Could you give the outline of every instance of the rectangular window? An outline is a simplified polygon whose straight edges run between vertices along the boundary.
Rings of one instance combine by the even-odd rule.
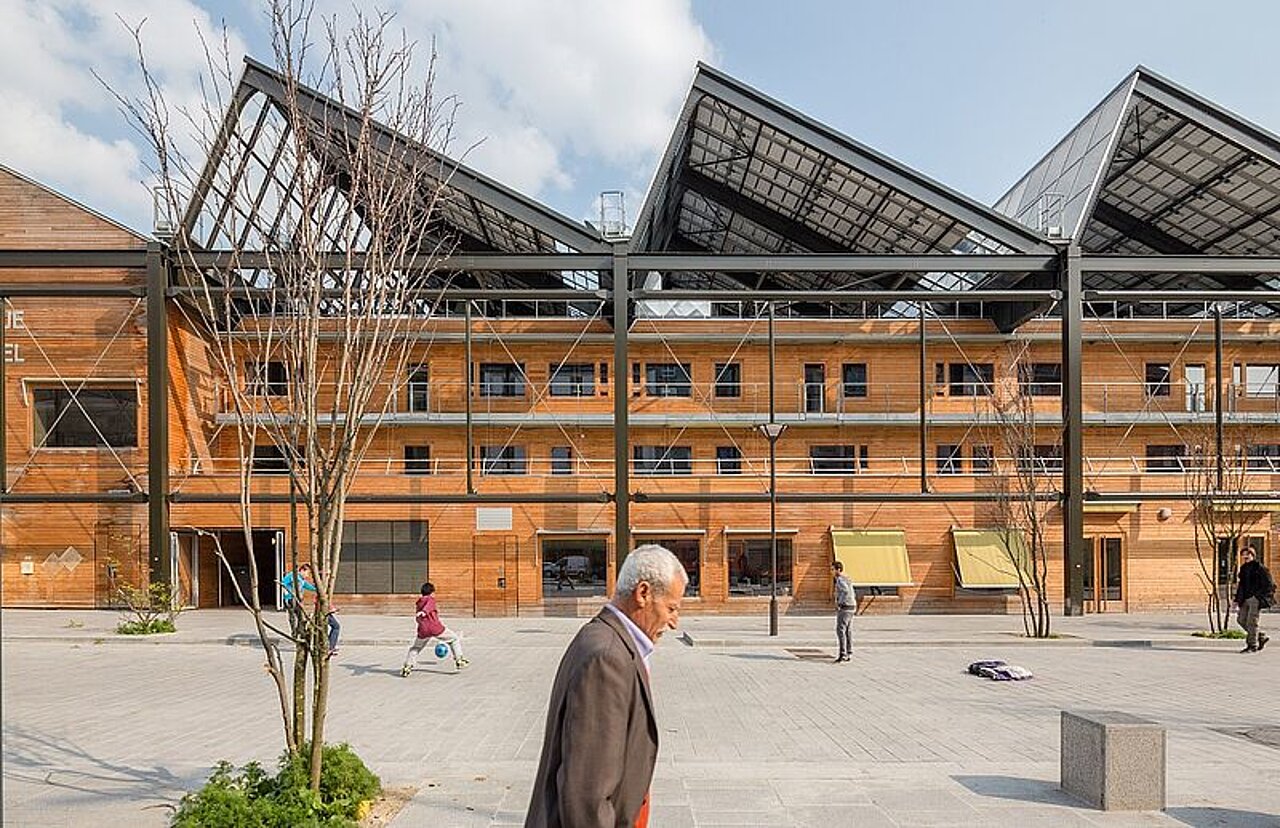
[[[742,473],[742,458],[741,451],[735,446],[720,446],[716,448],[717,474],[726,475],[737,475]]]
[[[34,417],[33,438],[36,446],[56,448],[91,448],[100,447],[129,448],[138,446],[137,421],[137,388],[98,388],[82,387],[74,395],[67,389],[35,388],[32,392]]]
[[[252,472],[262,474],[289,474],[289,460],[285,453],[280,447],[273,444],[255,445],[252,452],[251,468]]]
[[[550,386],[550,396],[555,397],[586,397],[593,396],[595,392],[595,366],[589,362],[582,364],[565,364],[549,366]]]
[[[1248,458],[1248,470],[1275,473],[1280,473],[1280,444],[1262,444],[1249,446],[1247,450]]]
[[[869,448],[866,444],[859,446],[859,464],[860,470],[865,471],[869,470]]]
[[[741,398],[741,367],[739,363],[715,363],[714,396],[718,398]]]
[[[567,446],[556,446],[551,448],[551,475],[571,475],[573,472],[573,456],[571,447]]]
[[[651,476],[692,475],[692,449],[688,446],[633,446],[634,474]]]
[[[729,596],[746,596],[769,595],[772,578],[772,556],[771,537],[731,539],[728,544],[729,570]],[[792,581],[792,544],[790,538],[777,538],[777,594],[791,595]]]
[[[868,394],[867,364],[863,363],[847,363],[842,366],[842,390],[844,398],[866,398]]]
[[[937,473],[943,475],[957,475],[963,473],[963,458],[961,446],[952,444],[939,444],[936,448],[936,463]]]
[[[994,365],[990,363],[950,363],[948,376],[949,394],[953,396],[971,397],[976,396],[989,396],[994,382]]]
[[[1029,453],[1024,447],[1019,449],[1018,456],[1018,468],[1024,472],[1029,470],[1042,474],[1060,474],[1063,470],[1064,466],[1061,446],[1057,445],[1037,444]]]
[[[343,524],[341,554],[335,589],[339,594],[417,594],[422,583],[428,579],[428,524],[424,521],[348,521]]]
[[[857,472],[858,462],[857,445],[816,445],[810,447],[811,473],[816,474],[852,474]]]
[[[1169,363],[1145,363],[1145,389],[1148,397],[1167,397],[1171,395],[1170,368]]]
[[[1280,365],[1272,364],[1248,364],[1245,368],[1245,393],[1251,397],[1275,397],[1280,395]]]
[[[686,363],[645,363],[645,394],[651,397],[692,397],[691,365]]]
[[[1151,473],[1177,473],[1184,470],[1184,459],[1186,455],[1186,447],[1182,445],[1146,445],[1146,472]]]
[[[1062,382],[1061,363],[1052,363],[1036,362],[1034,363],[1019,363],[1018,368],[1020,386],[1023,393],[1029,396],[1061,397]]]
[[[688,577],[688,582],[684,593],[685,597],[698,597],[700,588],[700,554],[701,540],[697,538],[683,537],[651,537],[646,535],[633,541],[635,547],[648,544],[653,544],[661,546],[669,550],[679,559],[685,570]]]
[[[994,458],[992,446],[988,445],[973,445],[971,452],[971,466],[974,474],[990,474],[994,469]]]
[[[404,474],[409,475],[431,475],[431,464],[430,447],[426,445],[404,445]]]
[[[526,455],[524,446],[507,445],[509,446],[480,446],[481,474],[497,476],[508,475],[524,475],[528,473]]]
[[[425,412],[429,410],[429,370],[426,364],[411,367],[408,373],[407,391],[408,395],[408,412]]]
[[[543,538],[541,542],[542,548],[542,593],[544,598],[573,598],[607,595],[608,554],[606,537],[585,538]]]
[[[483,397],[523,397],[525,393],[524,364],[500,363],[480,363],[479,368],[479,395]]]
[[[251,361],[246,363],[246,389],[248,394],[252,396],[288,396],[288,374],[285,364],[279,361]]]

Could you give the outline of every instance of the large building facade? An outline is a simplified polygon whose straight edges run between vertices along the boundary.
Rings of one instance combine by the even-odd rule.
[[[674,550],[690,572],[688,612],[764,612],[773,593],[794,613],[828,606],[832,558],[847,561],[869,612],[1018,612],[1020,600],[998,550],[1008,481],[1029,464],[1044,474],[1051,600],[1095,612],[1203,607],[1207,579],[1189,499],[1208,445],[1223,445],[1242,469],[1230,550],[1209,560],[1225,568],[1244,544],[1275,560],[1280,508],[1280,139],[1140,68],[989,209],[713,70],[701,67],[631,238],[610,239],[463,168],[450,179],[443,221],[461,253],[481,262],[469,287],[509,286],[513,296],[448,302],[422,324],[405,373],[382,378],[387,411],[351,491],[338,584],[342,606],[398,610],[429,576],[450,612],[587,614],[604,599],[625,549],[654,541]],[[233,606],[255,559],[264,603],[276,602],[287,549],[309,547],[288,495],[287,458],[273,445],[254,447],[254,532],[240,531],[238,429],[243,424],[177,291],[155,292],[185,282],[181,258],[16,174],[0,169],[0,290],[5,299],[3,598],[4,606],[104,606],[116,582],[168,577],[191,607]],[[250,61],[228,121],[247,151],[209,158],[209,186],[190,205],[191,234],[210,257],[225,247],[233,214],[246,235],[281,223],[260,194],[243,203],[216,183],[251,180],[286,190],[278,75]],[[257,393],[269,402],[295,381],[283,364],[261,364]],[[575,300],[524,301],[519,289],[579,289]],[[1020,390],[1022,443],[1000,401],[1008,387]],[[762,424],[786,425],[771,450]]]

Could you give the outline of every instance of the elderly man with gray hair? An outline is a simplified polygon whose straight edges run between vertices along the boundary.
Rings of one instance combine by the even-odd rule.
[[[642,828],[648,824],[649,790],[657,757],[658,733],[649,683],[649,660],[656,643],[666,630],[678,627],[680,604],[689,578],[676,556],[662,546],[646,545],[635,549],[622,563],[611,602],[578,632],[562,659],[552,688],[541,757],[525,825],[529,828]]]

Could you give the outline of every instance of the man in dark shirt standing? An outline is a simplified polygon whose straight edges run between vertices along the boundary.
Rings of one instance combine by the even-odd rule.
[[[1270,638],[1258,630],[1260,610],[1271,606],[1274,601],[1275,583],[1267,568],[1256,560],[1256,552],[1251,548],[1246,547],[1241,553],[1243,562],[1238,570],[1235,603],[1239,607],[1237,620],[1246,633],[1246,647],[1241,652],[1248,653],[1262,650]]]
[[[836,632],[839,651],[834,663],[850,662],[852,647],[852,624],[856,609],[856,597],[854,587],[849,578],[843,574],[843,563],[837,560],[832,565],[837,613],[836,622]]]

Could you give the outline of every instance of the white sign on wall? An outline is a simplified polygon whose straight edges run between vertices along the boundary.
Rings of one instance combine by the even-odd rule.
[[[511,531],[513,523],[512,518],[513,509],[509,507],[476,507],[476,531]]]
[[[25,330],[24,309],[5,308],[3,324],[5,331]],[[3,357],[6,364],[18,364],[26,362],[22,352],[20,343],[5,341]]]

